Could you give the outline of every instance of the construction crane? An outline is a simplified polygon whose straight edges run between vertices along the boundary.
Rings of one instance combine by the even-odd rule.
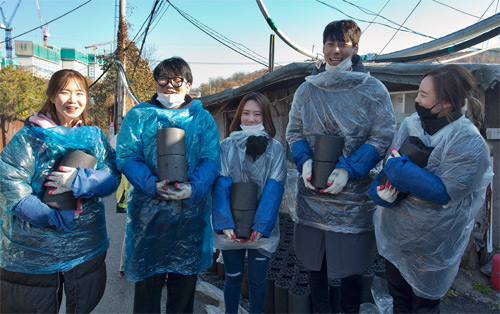
[[[50,38],[49,28],[48,24],[43,24],[42,16],[38,0],[35,0],[37,7],[41,25],[40,27],[42,31],[43,36],[43,40],[44,46],[47,46],[47,41],[49,36]]]
[[[0,4],[0,13],[2,14],[3,20],[5,24],[0,24],[0,28],[4,29],[5,31],[5,36],[6,54],[6,58],[11,61],[13,60],[12,52],[13,48],[12,49],[11,33],[14,29],[14,27],[11,27],[11,23],[19,6],[21,2],[21,0],[19,0],[9,20],[8,21],[1,6]],[[5,1],[1,3],[5,3]]]
[[[101,46],[114,43],[117,41],[108,41],[110,42],[100,43],[88,46],[85,46],[86,49],[93,48],[93,52],[95,56],[95,52],[98,46]]]

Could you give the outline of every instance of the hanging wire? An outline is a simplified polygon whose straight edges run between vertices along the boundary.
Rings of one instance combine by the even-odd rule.
[[[233,41],[205,25],[177,7],[170,2],[170,0],[167,0],[170,4],[179,14],[196,27],[220,43],[225,46],[241,55],[258,63],[262,65],[267,67],[268,63],[267,59],[249,48],[240,43],[237,43]],[[241,46],[248,51],[243,50],[243,52]]]
[[[389,3],[392,0],[388,0],[386,3],[373,19],[362,32],[364,34],[366,31],[372,24],[375,20],[381,13]]]
[[[88,0],[88,1],[75,8],[56,18],[51,20],[48,22],[34,28],[21,34],[15,36],[10,38],[10,40],[12,40],[29,33],[33,31],[35,31],[67,15],[80,8],[94,0]],[[6,42],[6,40],[2,41],[1,40],[0,44]]]
[[[398,29],[389,40],[379,53],[378,55],[381,55],[382,53],[392,40],[399,31],[399,29]],[[402,25],[404,25],[404,24],[413,13],[422,1],[423,0],[419,0],[419,1],[410,13],[403,22]]]
[[[479,19],[478,22],[483,19],[484,16],[491,6],[496,0],[492,0],[491,2],[486,9]]]
[[[480,17],[469,13],[458,9],[454,7],[449,5],[436,0],[431,0],[434,2],[449,8],[464,14],[471,16],[471,17],[480,18]]]
[[[399,28],[386,24],[378,22],[371,22],[367,20],[356,18],[352,16],[351,16],[339,9],[322,1],[318,0],[316,0],[316,1],[337,11],[353,20],[354,20],[367,23],[372,23],[377,24],[400,31],[411,33],[421,36],[433,39],[437,39],[436,38],[425,34],[414,31],[402,25],[396,23],[384,17],[380,16],[381,17],[399,26]],[[376,15],[376,13],[374,12],[369,13],[362,10],[370,11],[366,9],[361,10],[368,14],[372,15]],[[355,6],[361,9],[360,7],[351,3],[348,3]]]
[[[134,64],[134,67],[132,73],[131,78],[132,82],[136,71],[137,65],[141,57],[142,52],[147,36],[149,29],[153,20],[153,18],[155,15],[156,8],[159,2],[159,0],[155,0],[155,2],[152,9],[150,14],[150,18],[145,30],[144,35],[139,52]]]

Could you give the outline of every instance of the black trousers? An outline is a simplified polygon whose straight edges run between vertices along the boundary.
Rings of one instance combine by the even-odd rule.
[[[154,274],[153,275],[141,281],[135,283],[134,304],[133,313],[161,313],[161,300],[162,290],[165,284],[165,279],[167,286],[167,292],[166,313],[193,313],[194,309],[194,303],[197,274],[189,275],[184,275],[173,273]]]
[[[308,282],[310,287],[313,309],[314,313],[332,313],[332,309],[329,297],[329,291],[327,270],[326,261],[326,256],[324,256],[322,266],[320,271],[307,270]],[[362,301],[362,289],[363,291],[362,275],[355,274],[341,279],[341,306],[343,313],[359,313],[360,306]]]
[[[440,313],[439,304],[441,299],[433,300],[420,297],[414,294],[412,288],[402,276],[398,269],[386,259],[386,277],[390,294],[393,298],[393,313]]]

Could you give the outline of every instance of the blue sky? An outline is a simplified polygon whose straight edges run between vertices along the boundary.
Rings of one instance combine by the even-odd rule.
[[[386,5],[381,15],[401,24],[419,2],[419,4],[404,25],[415,31],[437,38],[476,23],[480,17],[487,18],[498,12],[499,0],[348,0],[297,0],[293,1],[277,0],[264,0],[264,4],[276,25],[294,42],[306,50],[322,51],[322,32],[325,25],[334,20],[349,18],[346,14],[355,18],[371,21],[374,17],[349,4],[353,3],[377,13]],[[145,44],[155,49],[154,58],[159,60],[173,56],[181,56],[191,65],[194,77],[194,87],[218,76],[227,77],[236,72],[250,72],[264,68],[264,66],[242,56],[219,43],[188,22],[173,8],[169,7],[148,36]],[[267,59],[269,54],[269,37],[272,33],[254,0],[170,0],[173,4],[200,22],[233,41],[249,48]],[[88,53],[93,51],[86,46],[115,40],[115,0],[94,0],[84,6],[49,25],[50,37],[47,43],[60,47],[72,47]],[[385,46],[397,30],[379,25],[357,22],[363,32],[360,42],[359,53],[364,54],[396,51],[429,41],[429,38],[404,32],[398,32],[387,46]],[[13,37],[40,25],[40,21],[35,0],[22,0],[19,8],[10,25],[16,28],[12,33]],[[127,0],[127,20],[133,27],[129,35],[134,37],[152,9],[153,0]],[[88,0],[38,0],[44,22],[50,21],[82,4]],[[275,62],[283,65],[296,61],[302,61],[309,58],[291,49],[276,35]],[[18,0],[0,0],[0,4],[9,20]],[[24,40],[42,43],[42,33],[39,29],[13,40]],[[497,38],[477,47],[483,47],[498,43]],[[438,3],[445,3],[469,14],[464,14]],[[110,49],[110,45],[104,45],[97,48],[99,52]],[[4,40],[4,31],[0,29],[0,41]],[[376,22],[391,24],[377,17]],[[5,45],[1,44],[2,55],[5,55]],[[335,7],[343,13],[329,7],[323,3]]]

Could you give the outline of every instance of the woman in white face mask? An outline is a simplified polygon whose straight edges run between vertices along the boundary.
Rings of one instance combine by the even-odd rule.
[[[248,272],[250,296],[250,313],[262,313],[266,291],[265,282],[270,256],[276,249],[279,242],[279,224],[277,219],[287,173],[283,147],[277,140],[273,139],[276,132],[272,119],[269,101],[265,96],[257,92],[252,92],[241,100],[234,119],[230,126],[230,136],[221,142],[221,174],[215,181],[213,196],[213,210],[212,217],[214,229],[214,247],[222,250],[226,274],[224,296],[227,313],[237,313],[244,270],[245,256],[248,250]],[[251,226],[250,238],[244,238],[237,234],[238,227],[231,211],[231,187],[233,182],[253,183],[257,185],[258,206]]]

